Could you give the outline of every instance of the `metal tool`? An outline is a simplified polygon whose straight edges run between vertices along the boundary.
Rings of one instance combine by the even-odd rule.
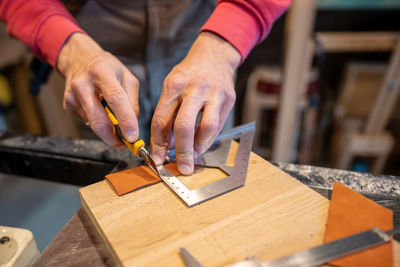
[[[181,256],[183,259],[187,267],[203,267],[203,266],[188,250],[184,248],[180,248],[180,252]]]
[[[255,130],[255,123],[249,123],[229,130],[219,135],[215,140],[212,146],[204,153],[194,160],[196,165],[219,168],[229,176],[191,191],[175,176],[165,167],[162,165],[157,166],[160,177],[189,207],[193,206],[228,192],[244,185],[247,173],[248,162]],[[226,166],[225,163],[230,150],[231,140],[238,140],[239,144],[234,166]],[[175,154],[175,150],[169,150],[167,157],[167,162],[176,162]]]
[[[376,228],[356,234],[318,246],[298,252],[267,262],[261,262],[257,257],[249,257],[245,260],[226,267],[273,267],[277,266],[282,267],[310,267],[319,266],[332,260],[357,252],[385,243],[392,240],[391,235],[400,233],[400,227],[398,227],[386,232],[381,231],[380,229]],[[204,267],[186,248],[180,248],[181,255],[187,267]]]
[[[100,101],[106,111],[107,115],[109,118],[112,124],[113,124],[117,134],[122,140],[133,154],[136,156],[140,157],[151,170],[157,174],[157,176],[160,176],[159,171],[158,173],[157,167],[153,160],[150,156],[149,152],[146,150],[144,141],[142,139],[138,139],[136,142],[132,143],[125,139],[120,128],[119,123],[115,116],[113,112],[104,98]]]

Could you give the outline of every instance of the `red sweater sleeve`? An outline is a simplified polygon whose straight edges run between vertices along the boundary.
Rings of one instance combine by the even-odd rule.
[[[216,8],[208,20],[202,28],[201,31],[209,31],[217,34],[232,44],[240,53],[243,61],[254,46],[263,40],[267,36],[271,29],[273,22],[287,9],[291,2],[291,0],[218,0]]]
[[[55,68],[58,54],[65,42],[73,32],[85,32],[78,27],[74,19],[69,13],[61,2],[57,0],[0,0],[0,19],[7,23],[7,32],[12,36],[21,40],[29,46],[36,56],[48,62]]]

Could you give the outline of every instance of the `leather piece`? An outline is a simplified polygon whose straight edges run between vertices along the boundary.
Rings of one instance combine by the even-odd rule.
[[[110,174],[106,175],[106,179],[110,182],[115,191],[119,196],[160,182],[161,180],[152,170],[145,165],[141,165],[141,166]],[[181,174],[178,169],[176,163],[168,163],[164,165],[175,177]],[[195,166],[195,170],[199,168],[198,166]]]
[[[129,192],[160,182],[161,180],[156,174],[145,165],[141,165],[141,166],[110,174],[106,175],[106,179],[110,182],[116,193],[120,196]]]
[[[324,239],[324,243],[328,242],[377,227],[384,231],[392,230],[393,226],[393,212],[345,186],[335,181],[333,189],[326,230]],[[335,266],[393,266],[393,250],[391,242],[347,256],[341,258],[328,263]]]

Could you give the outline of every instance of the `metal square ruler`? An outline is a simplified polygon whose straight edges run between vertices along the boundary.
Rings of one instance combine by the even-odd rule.
[[[165,183],[174,192],[190,207],[198,204],[226,193],[244,185],[246,180],[248,163],[255,131],[255,122],[243,125],[224,132],[217,137],[211,147],[204,153],[195,160],[195,164],[201,166],[219,168],[229,176],[196,189],[192,190],[188,188],[175,176],[165,167],[162,165],[157,166],[160,177]],[[232,140],[237,140],[239,144],[234,166],[227,166],[225,165]],[[175,150],[170,150],[167,155],[167,162],[176,162],[175,154]]]

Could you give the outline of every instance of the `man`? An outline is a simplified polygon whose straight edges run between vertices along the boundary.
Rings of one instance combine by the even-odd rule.
[[[213,0],[88,0],[77,16],[78,25],[61,3],[55,0],[0,0],[0,16],[8,25],[8,32],[26,43],[38,57],[48,62],[66,78],[66,87],[64,97],[64,108],[74,113],[87,122],[96,134],[113,147],[122,148],[123,144],[117,136],[99,101],[101,97],[105,98],[119,121],[123,134],[128,141],[133,142],[138,139],[139,133],[148,130],[154,105],[156,106],[151,122],[151,152],[156,164],[163,164],[168,148],[175,146],[179,172],[189,176],[193,171],[193,157],[204,152],[211,144],[222,128],[235,101],[233,79],[236,69],[255,45],[264,39],[269,32],[274,21],[290,5],[290,0],[218,0],[215,10]],[[195,133],[195,122],[200,112],[203,116]],[[139,101],[141,113],[138,125]]]

